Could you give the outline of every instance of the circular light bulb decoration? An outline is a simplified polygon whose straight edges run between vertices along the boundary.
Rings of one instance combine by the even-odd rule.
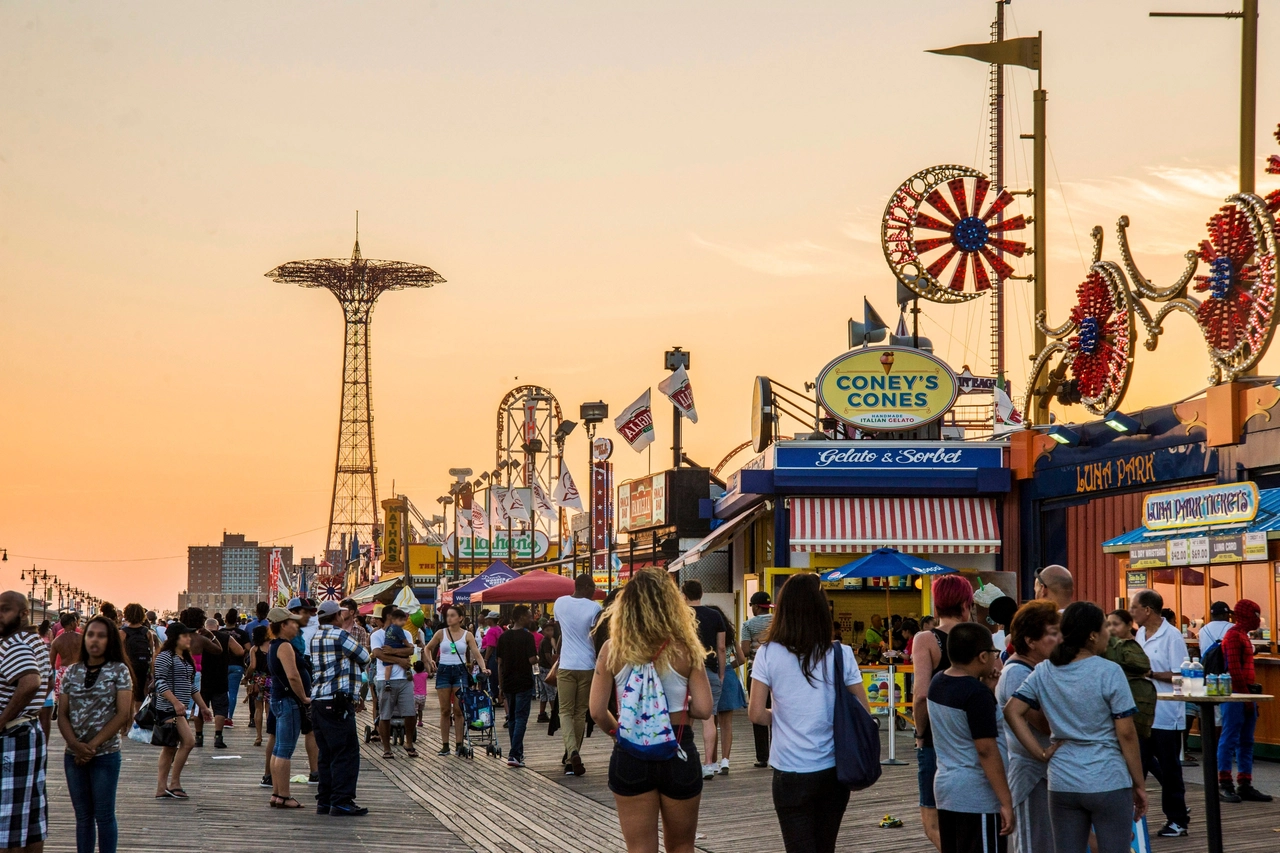
[[[1016,272],[999,253],[1021,258],[1027,251],[1026,243],[1008,239],[1007,234],[1026,229],[1027,221],[1021,214],[1002,220],[998,216],[1015,200],[1011,193],[1002,191],[988,202],[992,181],[979,170],[955,165],[941,165],[922,170],[903,183],[891,197],[882,219],[882,244],[886,259],[897,280],[923,298],[936,302],[954,304],[974,299],[991,287],[993,279],[1004,281]]]

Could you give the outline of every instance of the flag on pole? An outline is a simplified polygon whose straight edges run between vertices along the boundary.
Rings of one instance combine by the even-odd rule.
[[[681,364],[671,375],[659,383],[658,388],[689,421],[696,424],[698,419],[694,402],[690,381],[685,367]]]
[[[640,452],[654,440],[653,422],[650,402],[652,389],[647,390],[615,419],[615,428],[622,437],[636,452]]]
[[[530,523],[531,517],[528,506],[524,498],[520,493],[523,490],[516,488],[510,488],[507,493],[504,503],[504,509],[508,520],[519,520]]]
[[[456,509],[456,515],[458,531],[458,536],[469,536],[471,531],[472,519],[471,510],[459,506]]]
[[[537,512],[544,517],[553,520],[558,518],[558,514],[555,507],[549,499],[540,483],[535,479],[532,488],[532,492],[534,507]]]
[[[504,505],[506,499],[507,489],[498,487],[491,487],[490,502],[489,523],[491,527],[501,528],[508,526],[508,521]]]
[[[583,507],[580,495],[566,465],[562,465],[562,471],[552,495],[553,503],[562,508],[572,508],[581,511]]]
[[[994,392],[994,428],[992,433],[996,436],[1005,435],[1024,427],[1023,417],[1012,401],[1004,383],[997,383]]]
[[[470,513],[470,525],[475,534],[484,540],[490,538],[490,530],[488,520],[488,514],[481,502],[473,497]]]
[[[353,531],[352,535],[349,559],[352,562],[356,562],[360,560],[361,556],[358,534]]]

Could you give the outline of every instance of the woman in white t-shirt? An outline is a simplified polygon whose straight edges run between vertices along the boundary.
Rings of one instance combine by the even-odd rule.
[[[787,853],[829,853],[833,852],[850,791],[837,778],[834,742],[834,654],[843,655],[843,686],[870,710],[852,648],[833,643],[829,603],[817,574],[805,573],[792,576],[781,589],[764,644],[757,649],[751,676],[756,683],[750,694],[748,714],[753,723],[772,727],[769,764],[773,769],[773,799]],[[766,706],[772,695],[772,708]]]

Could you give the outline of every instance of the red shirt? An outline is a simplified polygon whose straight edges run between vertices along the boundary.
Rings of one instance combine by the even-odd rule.
[[[1228,671],[1232,679],[1232,690],[1236,693],[1247,693],[1250,685],[1255,684],[1254,650],[1247,631],[1238,625],[1233,625],[1223,637],[1221,644]]]

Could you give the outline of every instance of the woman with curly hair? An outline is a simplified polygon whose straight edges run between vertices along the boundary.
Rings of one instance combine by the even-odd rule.
[[[615,797],[620,824],[629,853],[649,853],[658,849],[658,820],[661,815],[665,849],[671,853],[692,853],[694,846],[703,778],[690,720],[708,720],[713,713],[710,683],[703,662],[706,652],[698,637],[692,611],[685,603],[667,572],[653,567],[636,573],[607,610],[609,635],[598,656],[589,702],[591,717],[617,741],[619,720],[608,708],[614,686],[622,696],[635,670],[654,664],[679,747],[672,758],[653,760],[638,757],[616,743],[609,766],[609,786]]]

